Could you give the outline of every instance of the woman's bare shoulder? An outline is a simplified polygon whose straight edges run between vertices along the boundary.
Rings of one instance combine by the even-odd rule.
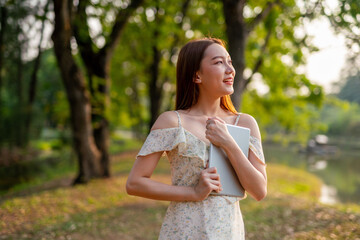
[[[248,114],[242,112],[238,122],[238,126],[241,126],[249,128],[251,132],[251,135],[260,139],[261,137],[260,132],[256,119],[252,116]]]
[[[179,126],[178,122],[178,118],[176,112],[174,111],[165,111],[167,112],[163,112],[157,119],[151,129],[152,130],[170,128],[174,128]]]

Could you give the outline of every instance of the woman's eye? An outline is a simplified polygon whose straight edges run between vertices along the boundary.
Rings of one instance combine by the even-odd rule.
[[[222,64],[224,62],[220,61],[218,61],[214,64]]]
[[[229,62],[229,63],[231,66],[233,62],[232,61],[231,59]]]

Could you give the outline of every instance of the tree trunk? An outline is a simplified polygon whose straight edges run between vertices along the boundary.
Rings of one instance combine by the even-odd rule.
[[[240,111],[241,105],[241,100],[245,85],[243,74],[246,65],[245,62],[245,48],[247,39],[246,28],[245,24],[243,20],[243,11],[245,4],[244,0],[240,1],[236,0],[223,0],[223,9],[225,18],[226,26],[226,32],[228,39],[228,49],[231,56],[236,73],[234,80],[234,93],[231,97],[236,110]]]
[[[132,88],[133,92],[129,97],[130,101],[129,102],[129,113],[131,118],[137,120],[137,122],[131,126],[132,131],[137,139],[141,139],[144,126],[143,122],[141,120],[141,111],[142,111],[139,94],[138,85],[137,87],[138,81],[139,83],[138,77],[135,77],[132,82]]]
[[[160,33],[158,26],[154,29],[152,41],[153,43],[152,49],[153,55],[153,59],[152,63],[150,67],[150,72],[151,74],[149,87],[150,105],[150,112],[151,116],[149,124],[149,132],[153,125],[160,114],[162,98],[163,98],[163,87],[164,83],[168,82],[169,77],[165,76],[163,81],[160,81],[159,76],[159,67],[161,59],[161,52],[158,48],[157,45]],[[182,20],[176,26],[181,29],[183,25],[183,20],[187,14],[187,11],[191,0],[183,0],[181,10],[182,16]],[[178,35],[175,35],[174,41],[169,49],[172,57],[174,55],[177,49],[180,39]],[[155,17],[156,25],[159,26],[163,23],[163,19],[159,16],[158,12],[159,8],[159,2],[158,0],[155,2],[157,11],[156,10]],[[170,56],[169,63],[172,64]]]
[[[91,87],[96,87],[92,97],[91,111],[93,131],[94,136],[96,145],[98,149],[101,153],[100,166],[100,175],[103,177],[111,177],[110,168],[110,159],[108,150],[110,143],[110,138],[109,123],[107,118],[106,113],[109,107],[110,97],[110,89],[109,66],[105,66],[97,65],[97,68],[102,68],[95,72],[102,73],[101,77],[92,75],[88,78],[92,79],[96,78],[96,81],[91,81],[96,83],[98,85]],[[109,62],[106,64],[109,65]]]
[[[243,16],[243,12],[247,1],[243,0],[223,0],[223,9],[226,25],[226,33],[228,38],[229,54],[231,55],[236,73],[234,81],[234,93],[231,97],[235,107],[239,112],[241,108],[242,95],[247,85],[251,79],[244,79],[243,74],[246,66],[245,57],[245,50],[249,34],[253,31],[255,27],[267,17],[275,5],[280,4],[281,0],[268,1],[262,9],[262,11],[255,16],[251,21],[245,22]],[[261,61],[257,61],[259,65],[255,64],[252,75],[258,70],[261,63]],[[266,42],[263,47],[262,51],[264,51],[270,36],[270,31],[266,38]]]
[[[54,0],[55,22],[54,31],[52,35],[52,39],[54,43],[54,49],[57,58],[70,107],[72,132],[73,132],[74,146],[78,158],[79,168],[78,175],[73,184],[89,182],[88,181],[92,178],[99,176],[99,162],[100,154],[97,149],[94,140],[91,122],[91,108],[89,94],[86,88],[85,79],[80,69],[77,65],[72,55],[70,41],[72,36],[71,21],[71,1]]]
[[[7,10],[5,6],[0,6],[0,108],[1,110],[2,97],[1,92],[2,94],[2,90],[3,82],[2,77],[3,59],[5,47],[4,44],[4,35],[6,30],[7,22],[6,24],[7,18]]]
[[[156,45],[157,45],[157,40],[159,33],[157,29],[154,30],[153,41],[152,51],[153,53],[153,61],[150,67],[150,71],[151,75],[149,87],[150,105],[150,110],[151,118],[149,124],[149,130],[150,130],[159,115],[160,111],[162,95],[162,84],[159,83],[159,72],[160,56],[160,52]]]
[[[17,63],[16,74],[16,82],[17,80],[16,87],[16,91],[18,99],[17,106],[15,112],[16,114],[14,115],[13,124],[14,124],[13,129],[15,129],[15,146],[20,148],[24,148],[25,144],[24,137],[24,99],[23,68],[24,64],[22,60],[22,47],[23,49],[22,43],[18,43],[17,48],[16,65]],[[20,26],[17,31],[20,32]]]
[[[35,100],[37,83],[37,76],[39,68],[40,68],[42,51],[42,47],[41,47],[44,35],[44,31],[45,25],[46,15],[48,11],[48,7],[50,2],[50,0],[48,0],[46,4],[44,9],[44,13],[42,21],[42,25],[40,31],[40,35],[41,33],[38,49],[38,55],[35,59],[33,71],[31,77],[29,89],[28,100],[26,110],[25,132],[25,136],[26,136],[25,140],[26,144],[28,143],[30,136],[30,132],[33,113],[33,105]]]

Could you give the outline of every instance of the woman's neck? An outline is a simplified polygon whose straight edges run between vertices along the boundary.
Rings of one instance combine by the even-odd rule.
[[[211,117],[224,115],[225,110],[220,107],[220,98],[212,99],[208,96],[203,96],[203,97],[200,95],[197,103],[193,106],[191,108],[189,113],[193,115],[201,115]]]

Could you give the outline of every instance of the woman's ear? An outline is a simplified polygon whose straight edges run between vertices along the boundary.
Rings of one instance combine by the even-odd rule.
[[[193,82],[196,83],[201,83],[201,79],[198,73],[199,72],[197,72],[194,77]]]

